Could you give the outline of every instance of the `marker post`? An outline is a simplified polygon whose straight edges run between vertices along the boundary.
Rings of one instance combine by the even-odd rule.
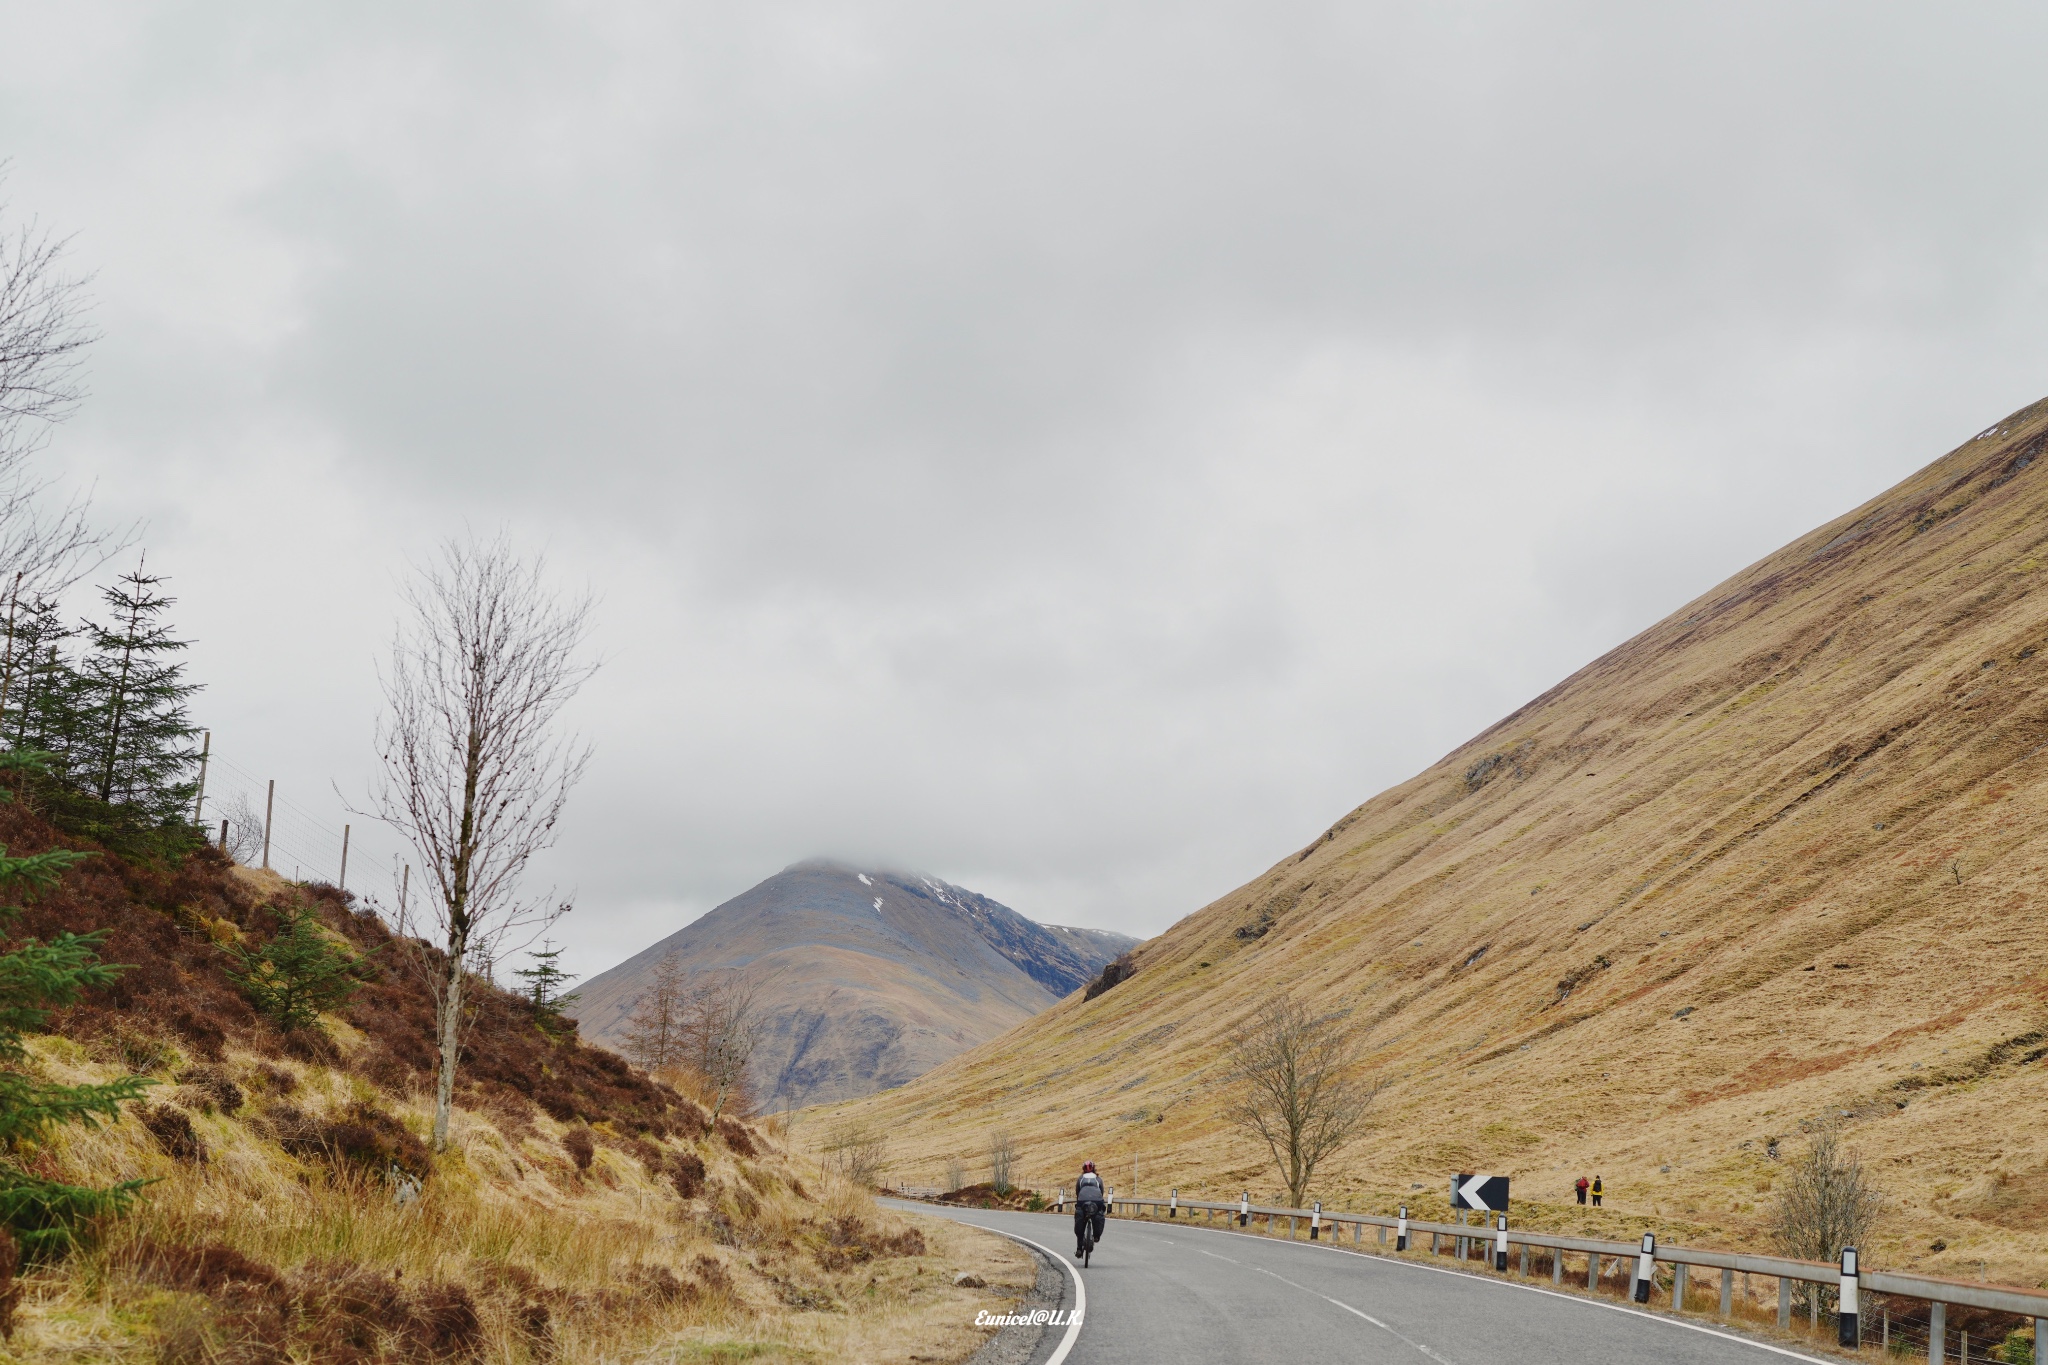
[[[1311,1216],[1311,1242],[1319,1240],[1321,1208],[1320,1201],[1314,1201]]]
[[[1504,1273],[1507,1269],[1508,1255],[1508,1223],[1506,1214],[1500,1214],[1497,1220],[1497,1237],[1495,1249],[1495,1271]]]
[[[1239,1218],[1240,1227],[1248,1227],[1249,1213],[1248,1190],[1241,1194]]]
[[[1635,1303],[1649,1303],[1651,1286],[1654,1281],[1655,1249],[1655,1233],[1645,1232],[1637,1264],[1633,1296]]]
[[[1170,1191],[1169,1212],[1169,1218],[1177,1217],[1177,1198],[1178,1192],[1176,1187]]]
[[[1838,1320],[1839,1328],[1839,1343],[1843,1348],[1854,1350],[1860,1346],[1860,1340],[1857,1297],[1858,1291],[1858,1253],[1855,1247],[1846,1247],[1842,1250],[1840,1264],[1840,1286]]]
[[[1409,1247],[1408,1206],[1400,1206],[1397,1227],[1396,1252],[1405,1252]]]

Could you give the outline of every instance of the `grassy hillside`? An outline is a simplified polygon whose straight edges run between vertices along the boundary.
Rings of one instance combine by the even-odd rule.
[[[385,927],[327,888],[300,888],[202,853],[171,873],[95,857],[28,909],[21,935],[107,929],[103,959],[130,965],[118,984],[85,1000],[30,1044],[32,1068],[65,1083],[141,1073],[162,1082],[111,1127],[62,1129],[18,1158],[43,1175],[87,1182],[152,1180],[136,1213],[101,1227],[87,1248],[57,1263],[24,1268],[1,1361],[157,1361],[188,1365],[258,1365],[265,1362],[960,1359],[978,1344],[974,1311],[997,1306],[1034,1272],[1008,1243],[882,1213],[865,1192],[825,1175],[760,1127],[723,1118],[714,1128],[694,1100],[641,1075],[610,1053],[543,1030],[525,1001],[491,989],[481,993],[449,1152],[427,1150],[430,1012],[423,992],[399,966]],[[329,935],[373,964],[375,979],[317,1034],[282,1034],[252,1011],[223,970],[222,944],[261,941],[290,903],[314,905]],[[19,805],[0,806],[0,842],[17,854],[51,846],[58,836]],[[994,1288],[954,1288],[958,1270],[971,1269]]]
[[[1784,1158],[1818,1116],[1839,1116],[1894,1200],[1876,1263],[2035,1284],[2048,1275],[2048,919],[2042,904],[2048,839],[2048,414],[2046,402],[2017,413],[1868,504],[1784,548],[1578,672],[1422,773],[1353,810],[1304,848],[1136,951],[1136,977],[1089,1002],[1075,997],[907,1086],[844,1109],[892,1133],[897,1172],[929,1179],[949,1153],[984,1150],[987,1131],[1006,1126],[1022,1141],[1027,1171],[1051,1181],[1091,1156],[1147,1191],[1274,1194],[1271,1167],[1220,1119],[1219,1050],[1262,994],[1282,990],[1345,1012],[1370,1034],[1373,1067],[1391,1081],[1368,1134],[1327,1171],[1319,1193],[1348,1207],[1441,1206],[1445,1177],[1462,1169],[1512,1172],[1525,1219],[1753,1243]],[[1611,1209],[1566,1212],[1572,1179],[1603,1173]]]

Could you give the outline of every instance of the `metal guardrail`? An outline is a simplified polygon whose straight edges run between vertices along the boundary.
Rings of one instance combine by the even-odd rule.
[[[1727,1312],[1735,1272],[1776,1277],[1780,1282],[1779,1325],[1790,1323],[1790,1286],[1795,1281],[1840,1287],[1843,1277],[1839,1265],[1772,1256],[1694,1249],[1657,1243],[1649,1253],[1637,1244],[1522,1231],[1509,1226],[1508,1245],[1622,1260],[1649,1254],[1654,1262],[1678,1267],[1670,1293],[1675,1304],[1684,1296],[1683,1268],[1694,1267],[1722,1270],[1722,1312]],[[2037,1342],[2048,1343],[2048,1292],[1929,1276],[1865,1269],[1856,1279],[1859,1290],[1925,1301],[1934,1306],[1933,1322],[1942,1322],[1941,1306],[1951,1304],[2033,1318]],[[1362,1245],[1365,1227],[1382,1228],[1380,1241],[1403,1220],[1382,1215],[1178,1199],[1112,1197],[1110,1212],[1151,1208],[1177,1216],[1183,1211],[1269,1219],[1269,1229],[1281,1218],[1289,1219],[1292,1238],[1303,1220],[1332,1229],[1331,1241],[1337,1240],[1345,1224],[1353,1227],[1353,1245]],[[1481,1225],[1441,1224],[1408,1219],[1410,1239],[1422,1235],[1496,1243],[1498,1230]],[[1561,1276],[1561,1258],[1553,1259],[1553,1280]],[[1068,1202],[1062,1189],[1056,1206],[1063,1210]],[[1929,1360],[1939,1360],[1935,1346],[1930,1345]]]

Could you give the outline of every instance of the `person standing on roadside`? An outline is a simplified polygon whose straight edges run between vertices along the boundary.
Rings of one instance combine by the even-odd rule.
[[[1592,1181],[1591,1192],[1593,1206],[1598,1207],[1602,1205],[1603,1181],[1597,1173]]]
[[[1578,1205],[1586,1205],[1589,1186],[1589,1181],[1582,1175],[1577,1181],[1574,1187]]]

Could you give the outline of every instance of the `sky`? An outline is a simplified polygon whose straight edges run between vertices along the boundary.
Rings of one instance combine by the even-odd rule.
[[[795,860],[822,855],[943,875],[1039,919],[1150,935],[1246,880],[1570,672],[1779,545],[1849,509],[2047,390],[2048,185],[2038,73],[2048,12],[2023,4],[1032,3],[112,4],[0,4],[0,139],[7,218],[70,235],[70,264],[92,278],[91,398],[52,438],[44,459],[169,575],[224,799],[276,779],[293,836],[276,861],[324,862],[351,825],[350,888],[390,900],[396,846],[366,818],[379,682],[404,573],[449,535],[506,533],[569,591],[594,593],[596,674],[564,717],[595,752],[535,886],[574,897],[563,965],[595,973]]]

